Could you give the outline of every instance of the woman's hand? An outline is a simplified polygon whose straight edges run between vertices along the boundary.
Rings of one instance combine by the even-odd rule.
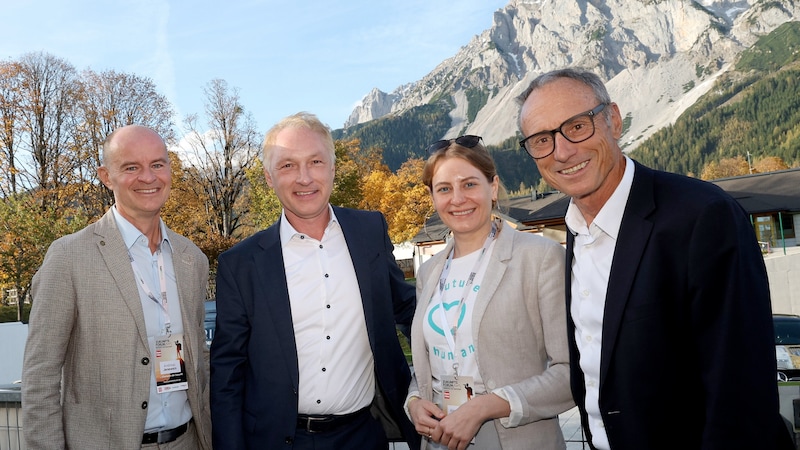
[[[428,400],[420,398],[412,398],[408,403],[408,409],[417,432],[425,438],[430,438],[433,431],[438,425],[440,420],[445,416],[444,412],[435,404]]]
[[[507,401],[493,394],[476,396],[440,420],[437,427],[432,431],[430,440],[447,446],[449,450],[465,450],[484,422],[494,418],[507,417],[510,413],[510,406]]]

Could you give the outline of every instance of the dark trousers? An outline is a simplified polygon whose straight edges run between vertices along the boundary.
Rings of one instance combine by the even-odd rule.
[[[388,442],[383,428],[379,421],[369,414],[364,414],[362,417],[350,423],[331,431],[316,433],[311,433],[305,430],[297,430],[294,438],[293,449],[312,450],[387,450]]]

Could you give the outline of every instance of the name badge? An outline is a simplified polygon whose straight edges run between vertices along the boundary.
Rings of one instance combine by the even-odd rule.
[[[464,376],[446,375],[442,377],[442,386],[443,410],[449,414],[468,401],[473,397],[473,377],[469,376]]]
[[[155,337],[155,347],[156,351],[155,358],[156,362],[155,367],[156,386],[158,394],[188,389],[188,383],[186,373],[186,368],[183,356],[183,334],[173,334]]]

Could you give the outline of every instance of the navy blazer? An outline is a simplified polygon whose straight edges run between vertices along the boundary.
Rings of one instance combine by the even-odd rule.
[[[211,407],[214,448],[236,449],[291,448],[297,425],[298,383],[299,375],[295,338],[279,233],[280,221],[246,239],[220,255],[216,282],[217,302],[216,330],[211,349]],[[381,213],[333,207],[334,213],[343,230],[359,284],[370,343],[374,358],[377,384],[376,395],[383,395],[394,419],[411,445],[419,446],[419,437],[402,409],[410,379],[410,371],[396,335],[396,324],[410,326],[416,304],[414,286],[406,281],[393,256],[385,219]]]
[[[634,180],[621,224],[608,283],[602,333],[599,405],[612,450],[672,449],[770,449],[792,444],[779,413],[770,293],[763,259],[747,214],[736,201],[713,184],[673,174],[655,171],[635,162]],[[571,290],[566,289],[572,389],[587,436],[591,440],[586,419],[584,377],[580,367],[574,322],[570,314]],[[574,238],[571,232],[567,232],[566,286],[571,286]]]

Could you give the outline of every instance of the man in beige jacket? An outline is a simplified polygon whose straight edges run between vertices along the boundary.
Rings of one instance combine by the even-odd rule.
[[[114,130],[103,145],[103,164],[97,171],[103,183],[114,192],[115,205],[98,221],[78,232],[54,241],[32,283],[32,308],[22,374],[23,431],[28,450],[49,448],[114,449],[154,448],[165,449],[210,449],[210,419],[208,399],[208,358],[203,323],[209,260],[192,242],[166,228],[159,214],[169,195],[171,175],[166,145],[157,133],[146,127],[133,125]]]

